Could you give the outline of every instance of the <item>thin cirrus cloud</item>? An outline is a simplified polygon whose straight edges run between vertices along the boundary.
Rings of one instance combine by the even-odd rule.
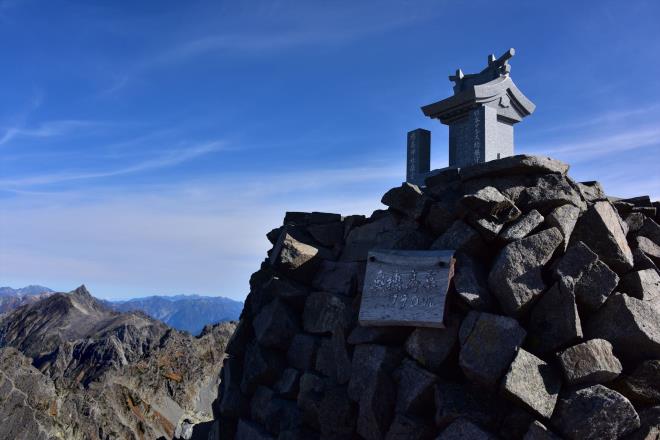
[[[96,171],[72,172],[43,175],[14,179],[0,180],[0,188],[7,190],[29,186],[46,185],[77,180],[96,179],[146,171],[162,168],[175,166],[183,163],[209,154],[218,152],[224,149],[226,145],[224,141],[214,141],[175,150],[161,151],[158,156],[132,164],[112,169]]]
[[[97,121],[79,120],[59,120],[57,121],[49,121],[41,124],[35,127],[26,127],[22,126],[4,127],[4,132],[0,138],[0,146],[7,144],[11,141],[18,138],[48,138],[67,135],[82,128],[87,128],[102,125],[102,123]]]
[[[343,44],[360,38],[393,30],[431,19],[442,11],[435,2],[423,0],[417,3],[415,8],[410,8],[404,3],[395,1],[385,2],[380,9],[375,10],[369,6],[351,2],[338,7],[325,2],[309,7],[299,4],[260,2],[250,9],[250,14],[232,13],[224,24],[233,23],[236,30],[229,29],[222,32],[211,32],[172,43],[158,52],[143,55],[141,60],[115,76],[110,86],[102,90],[99,95],[112,95],[127,86],[135,78],[155,69],[185,62],[192,58],[222,52],[248,56],[261,55],[265,52],[279,51],[303,46],[335,44]],[[221,23],[216,27],[228,27]]]

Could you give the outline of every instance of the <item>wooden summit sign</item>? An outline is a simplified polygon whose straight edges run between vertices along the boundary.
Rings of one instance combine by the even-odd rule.
[[[390,250],[373,250],[369,253],[359,316],[359,323],[364,326],[391,326],[444,327],[443,320],[447,292],[454,270],[453,250],[412,251]]]

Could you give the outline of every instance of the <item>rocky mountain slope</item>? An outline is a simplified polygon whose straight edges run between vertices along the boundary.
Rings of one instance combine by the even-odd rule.
[[[118,301],[106,302],[109,306],[118,311],[142,311],[148,315],[163,322],[176,329],[186,331],[194,335],[200,334],[206,324],[212,324],[220,322],[237,320],[243,307],[243,303],[222,297],[213,297],[194,295],[179,295],[175,296],[152,296],[132,299],[125,301]]]
[[[0,318],[0,386],[8,392],[0,394],[0,410],[4,423],[0,425],[0,438],[33,439],[141,439],[172,438],[190,424],[208,420],[211,416],[211,404],[217,393],[218,373],[223,356],[222,350],[234,328],[233,324],[228,323],[206,328],[198,338],[172,329],[142,313],[121,313],[104,306],[82,286],[71,293],[55,293],[37,302],[26,305]]]
[[[213,429],[202,437],[212,439],[463,439],[657,439],[660,435],[660,241],[659,204],[644,197],[625,200],[608,199],[598,182],[577,183],[567,175],[568,165],[545,157],[514,156],[462,169],[448,169],[428,178],[424,191],[408,183],[387,192],[381,201],[390,208],[374,212],[370,217],[317,213],[287,213],[283,226],[267,234],[274,248],[250,281],[251,288],[236,331],[227,347]],[[404,327],[361,327],[357,321],[368,249],[456,249],[455,273],[448,295],[444,329]]]
[[[23,288],[15,289],[8,287],[0,287],[0,315],[11,311],[25,304],[35,302],[53,293],[51,289],[41,286],[35,285],[31,285]]]

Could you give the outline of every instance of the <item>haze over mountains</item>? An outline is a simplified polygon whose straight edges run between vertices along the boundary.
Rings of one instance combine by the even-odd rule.
[[[159,296],[157,295],[116,301],[108,300],[99,300],[107,306],[115,310],[123,312],[134,311],[142,311],[148,315],[176,329],[189,332],[193,335],[199,335],[205,325],[237,320],[243,307],[243,303],[223,297],[214,297],[195,295]],[[0,287],[0,314],[9,312],[23,305],[37,301],[54,293],[52,289],[36,285],[31,285],[22,288]]]
[[[0,419],[0,438],[25,439],[139,439],[174,438],[191,423],[207,421],[212,417],[211,405],[217,394],[219,371],[225,345],[234,328],[234,323],[225,323],[206,327],[199,338],[177,331],[141,312],[117,312],[94,297],[82,286],[69,293],[53,293],[0,316]]]

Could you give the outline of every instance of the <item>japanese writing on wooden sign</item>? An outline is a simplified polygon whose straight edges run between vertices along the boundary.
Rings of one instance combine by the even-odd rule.
[[[453,275],[454,261],[452,250],[412,251],[391,250],[371,250],[369,254],[359,315],[359,323],[364,326],[389,326],[444,327],[443,321],[445,302],[450,281]]]

